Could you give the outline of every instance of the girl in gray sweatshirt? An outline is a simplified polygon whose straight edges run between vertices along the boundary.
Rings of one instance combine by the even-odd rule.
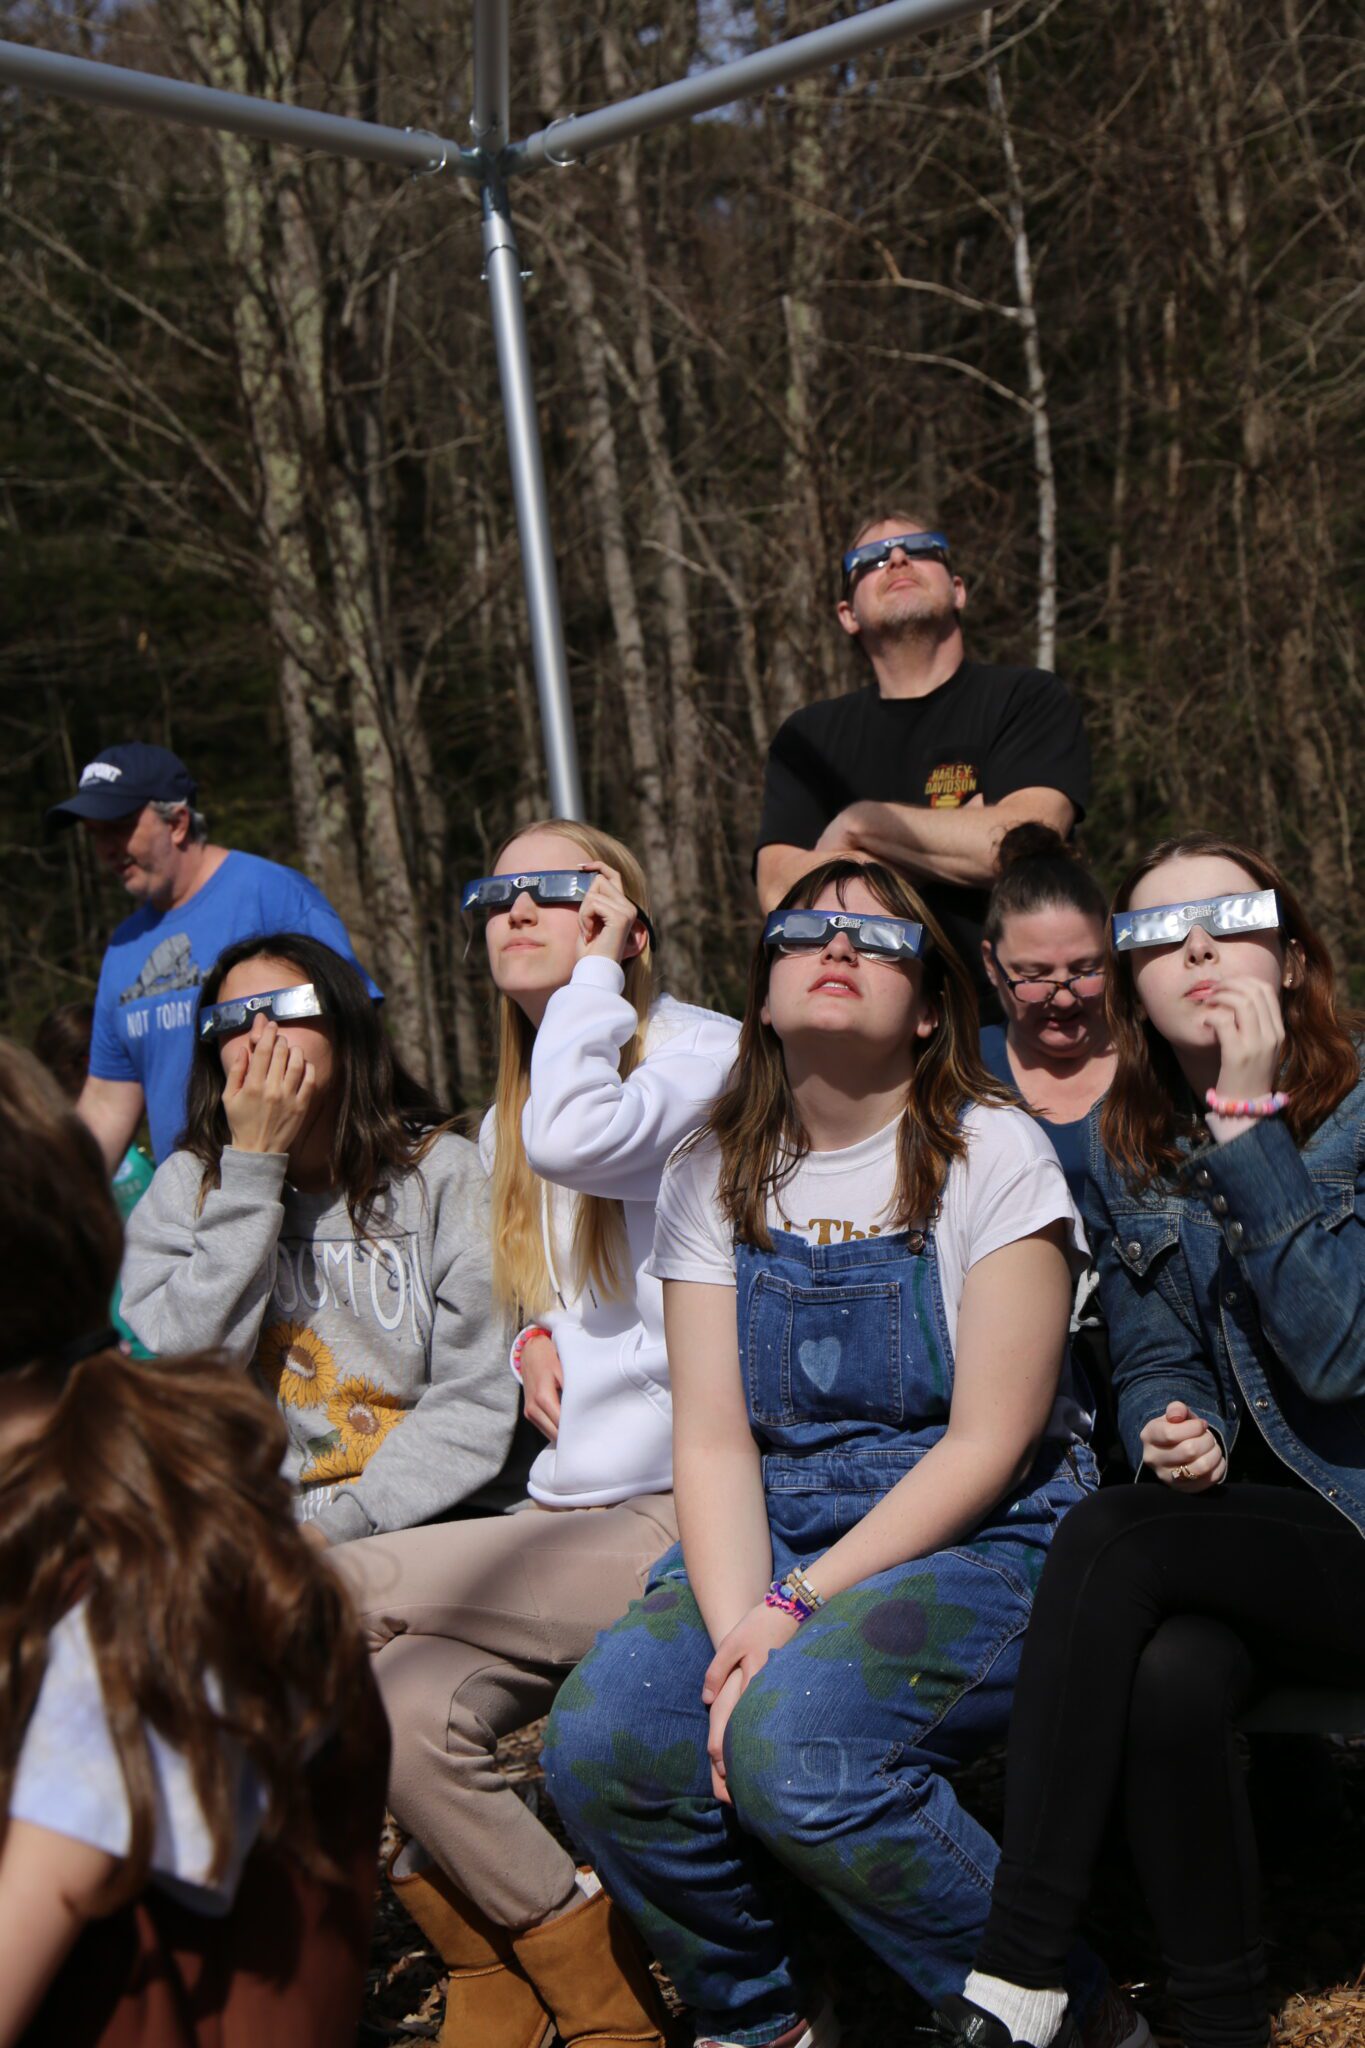
[[[220,1348],[275,1396],[289,1431],[288,1471],[299,1487],[299,1512],[331,1543],[431,1522],[457,1506],[505,1507],[521,1490],[511,1477],[499,1484],[516,1425],[517,1389],[506,1368],[507,1321],[491,1300],[488,1187],[475,1147],[443,1125],[440,1112],[395,1061],[360,973],[319,940],[289,933],[250,941],[226,951],[203,985],[185,1131],[132,1218],[122,1274],[125,1318],[154,1353]]]

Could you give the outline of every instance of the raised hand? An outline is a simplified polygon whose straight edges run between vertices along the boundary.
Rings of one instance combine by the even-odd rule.
[[[579,909],[579,957],[600,956],[620,963],[640,948],[631,944],[632,936],[639,922],[639,913],[624,891],[619,873],[605,863],[590,862],[583,865],[593,870],[596,878]]]
[[[313,1066],[296,1047],[292,1047],[273,1020],[266,1020],[245,1043],[244,1056],[234,1062],[224,1084],[223,1102],[232,1147],[246,1152],[287,1154],[306,1121],[315,1101],[316,1082]]]
[[[1164,1414],[1149,1421],[1142,1429],[1143,1463],[1159,1480],[1180,1492],[1197,1494],[1219,1484],[1226,1477],[1227,1461],[1221,1443],[1212,1430],[1181,1401],[1169,1402]]]
[[[1217,1037],[1221,1060],[1215,1092],[1222,1098],[1255,1099],[1272,1093],[1280,1067],[1285,1036],[1280,991],[1265,981],[1246,977],[1231,977],[1220,983],[1204,1002],[1202,1009]],[[1250,1119],[1211,1118],[1214,1136],[1225,1140],[1248,1126]]]

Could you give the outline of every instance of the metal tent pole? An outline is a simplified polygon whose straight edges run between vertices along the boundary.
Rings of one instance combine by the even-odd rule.
[[[893,0],[742,58],[584,115],[568,115],[509,147],[503,153],[502,166],[507,176],[550,162],[561,166],[580,159],[588,152],[649,131],[671,121],[713,110],[736,100],[973,11],[980,0]]]
[[[504,185],[491,173],[481,185],[485,266],[503,404],[552,810],[560,817],[582,820],[584,812],[559,596],[528,341],[521,268]]]
[[[509,75],[508,0],[474,0],[473,148],[421,131],[397,129],[0,41],[0,80],[99,104],[426,173],[447,170],[480,180],[484,250],[552,805],[559,814],[581,819],[583,807],[518,255],[505,189],[508,176],[546,164],[565,165],[596,149],[721,106],[972,11],[980,0],[893,0],[776,46],[586,115],[564,117],[518,143],[509,143]]]
[[[474,0],[473,69],[473,106],[471,128],[476,147],[490,160],[495,160],[508,141],[510,110],[510,78],[508,0]]]
[[[562,817],[582,820],[584,808],[529,346],[520,257],[498,159],[508,140],[510,110],[508,0],[474,0],[473,99],[471,129],[483,168],[480,187],[484,259],[506,430],[552,811]]]
[[[209,128],[221,129],[423,173],[446,169],[477,176],[478,158],[455,142],[420,130],[400,129],[247,96],[9,42],[0,42],[0,79],[63,96]]]

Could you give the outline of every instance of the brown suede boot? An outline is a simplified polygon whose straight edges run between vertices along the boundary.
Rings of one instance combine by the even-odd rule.
[[[438,2048],[544,2048],[553,2036],[554,2024],[538,1994],[513,1957],[510,1934],[490,1921],[456,1888],[434,1862],[409,1875],[395,1876],[392,1858],[387,1872],[396,1896],[449,1969],[449,1982]]]
[[[564,2048],[616,2048],[616,2044],[630,2044],[630,2048],[666,2048],[668,2037],[663,2004],[634,1930],[602,1889],[553,1920],[512,1937],[514,1955],[552,2017]]]

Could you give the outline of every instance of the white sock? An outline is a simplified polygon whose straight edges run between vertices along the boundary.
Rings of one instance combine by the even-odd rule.
[[[968,1975],[963,1994],[966,1999],[1000,2020],[1016,2042],[1026,2042],[1033,2048],[1048,2048],[1061,2028],[1068,2000],[1065,1990],[1031,1990],[992,1976],[974,1971]]]

